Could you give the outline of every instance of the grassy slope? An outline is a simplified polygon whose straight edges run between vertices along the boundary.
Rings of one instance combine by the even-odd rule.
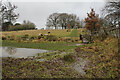
[[[21,36],[21,35],[29,34],[30,36],[38,36],[41,32],[42,34],[47,34],[48,32],[51,32],[51,35],[54,35],[58,37],[65,37],[69,35],[71,36],[71,35],[74,35],[73,33],[71,34],[72,31],[72,29],[71,29],[71,32],[67,32],[67,29],[63,29],[63,30],[54,30],[53,28],[52,30],[23,30],[23,31],[5,31],[5,32],[2,32],[2,35],[11,36],[11,35],[15,35],[15,36]],[[77,29],[78,30],[78,34],[80,34],[82,32],[82,30],[84,30],[84,29]],[[70,34],[71,34],[71,35]]]
[[[81,78],[82,76],[78,73],[73,70],[70,62],[65,62],[63,59],[63,55],[65,55],[60,53],[65,51],[60,51],[58,52],[46,53],[40,54],[36,57],[30,58],[23,59],[25,58],[3,58],[2,63],[3,61],[2,66],[2,74],[3,78],[79,78],[77,77]],[[41,59],[46,59],[48,60],[44,62],[40,61],[39,60]],[[72,50],[68,51],[68,52],[72,52],[74,50],[70,51]],[[73,53],[74,55],[74,52]]]
[[[66,37],[79,37],[78,30],[77,29],[73,29],[69,35]]]
[[[118,40],[113,38],[108,38],[103,42],[97,42],[93,44],[88,44],[90,45],[83,46],[79,48],[79,52],[78,52],[82,58],[85,58],[89,60],[90,61],[88,65],[86,67],[86,73],[88,74],[84,75],[89,78],[115,78],[117,77],[118,79],[118,70],[119,72],[118,64],[119,66],[118,58],[119,54],[118,53]],[[87,56],[86,57],[82,56],[83,54]]]
[[[2,74],[3,78],[75,78],[80,77],[80,74],[77,73],[68,66],[69,65],[65,63],[61,60],[54,60],[42,62],[37,61],[28,59],[18,59],[10,58],[9,60],[7,59],[3,59],[3,63],[2,67],[3,65]]]
[[[19,34],[19,36],[23,35],[28,34],[31,36],[36,36],[40,34],[40,33],[44,34],[48,34],[46,33],[51,32],[51,34],[59,37],[63,37],[71,33],[66,31],[68,30],[67,29],[65,30],[30,30],[16,31],[10,31],[2,32],[2,35],[8,35],[6,36],[10,35],[9,36],[13,35],[18,36]]]

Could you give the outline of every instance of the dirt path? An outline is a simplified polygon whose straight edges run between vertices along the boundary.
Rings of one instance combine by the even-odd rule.
[[[73,69],[77,72],[81,74],[81,76],[85,75],[86,73],[84,70],[85,65],[87,64],[87,60],[80,58],[79,59],[76,63],[73,64]]]

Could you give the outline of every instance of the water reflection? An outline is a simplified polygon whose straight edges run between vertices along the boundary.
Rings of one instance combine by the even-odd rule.
[[[26,58],[32,56],[38,55],[36,54],[38,53],[43,53],[48,52],[48,50],[36,49],[26,48],[22,48],[8,47],[0,47],[0,48],[2,51],[2,57],[10,57],[21,58],[19,57]]]
[[[14,55],[16,53],[17,49],[13,47],[8,47],[4,50],[7,50],[5,51],[9,53],[7,54]]]

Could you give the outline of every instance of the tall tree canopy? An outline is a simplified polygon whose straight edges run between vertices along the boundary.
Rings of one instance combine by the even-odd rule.
[[[55,29],[57,29],[59,18],[58,20],[59,14],[58,13],[54,13],[52,14],[48,17],[46,26],[51,27],[55,27]]]
[[[52,14],[48,17],[46,26],[49,27],[55,27],[56,30],[59,26],[60,27],[63,29],[67,29],[69,24],[70,26],[70,28],[76,28],[80,27],[80,22],[79,17],[78,17],[74,14],[60,13],[54,13]]]
[[[86,22],[85,27],[85,28],[89,30],[91,34],[96,34],[96,33],[100,28],[99,19],[97,14],[96,16],[94,9],[93,10],[92,8],[90,13],[87,13],[87,16],[89,17],[85,18],[85,24]]]
[[[6,3],[1,2],[0,12],[1,16],[1,21],[3,30],[7,30],[10,24],[11,26],[16,20],[17,19],[18,19],[19,14],[16,14],[15,11],[17,8],[18,7],[9,2],[4,2]]]
[[[103,10],[106,15],[105,14],[105,18],[110,19],[113,21],[120,21],[120,0],[112,0],[108,2],[107,1]]]
[[[107,2],[106,2],[105,6],[103,10],[103,14],[105,14],[104,18],[105,17],[106,20],[107,18],[108,24],[109,26],[107,27],[112,28],[110,27],[114,28],[118,28],[118,33],[117,33],[120,38],[120,0],[112,0]]]

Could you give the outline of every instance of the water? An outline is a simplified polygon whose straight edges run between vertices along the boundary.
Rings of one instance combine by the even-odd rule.
[[[1,54],[0,58],[1,56],[4,57],[8,57],[21,58],[27,58],[28,57],[38,55],[36,54],[41,53],[48,52],[48,50],[36,49],[26,48],[22,48],[8,47],[0,47],[0,54],[1,52],[0,56]]]
[[[75,46],[86,45],[82,43],[78,44],[68,45],[70,46]]]

